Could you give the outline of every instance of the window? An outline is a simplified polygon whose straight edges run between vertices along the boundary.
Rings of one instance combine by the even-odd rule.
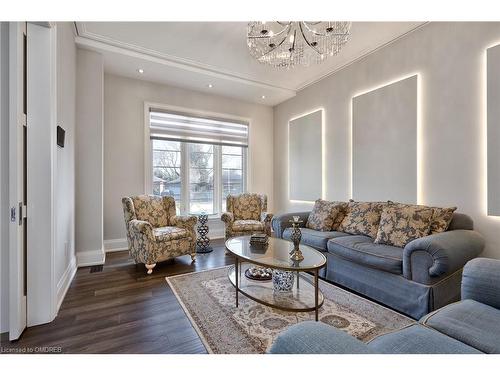
[[[171,196],[175,199],[178,213],[180,212],[181,202],[181,161],[182,157],[181,150],[181,143],[179,142],[162,140],[153,140],[152,143],[152,160],[153,173],[152,178],[153,194]]]
[[[228,194],[240,194],[246,190],[246,156],[248,132],[248,124],[219,119],[188,116],[184,114],[150,110],[150,122],[149,126],[151,147],[152,172],[150,176],[153,194],[175,197],[177,214],[195,214],[206,213],[210,215],[217,215],[226,210],[226,198]]]
[[[223,196],[222,207],[222,211],[226,211],[226,198],[228,194],[238,194],[244,191],[243,170],[243,150],[241,147],[227,146],[221,146],[222,160],[222,192]]]

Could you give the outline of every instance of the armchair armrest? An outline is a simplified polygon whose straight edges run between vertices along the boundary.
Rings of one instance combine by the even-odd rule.
[[[128,222],[128,235],[130,250],[131,254],[136,261],[147,264],[151,264],[155,263],[154,252],[153,253],[155,239],[152,226],[149,222],[135,219]]]
[[[324,323],[318,322],[307,321],[295,325],[278,335],[270,348],[268,353],[273,354],[369,354],[374,352],[365,344],[359,340],[342,331]]]
[[[462,300],[467,299],[471,299],[491,306],[500,309],[500,260],[484,258],[477,258],[468,262],[465,266],[463,272],[462,279],[461,296]]]
[[[176,216],[178,215],[170,217],[171,224],[174,226],[187,229],[191,231],[194,231],[194,226],[196,225],[197,221],[198,220],[196,216]]]
[[[403,274],[405,278],[421,283],[430,284],[436,280],[435,278],[450,274],[462,268],[467,261],[474,258],[480,254],[484,247],[484,240],[481,234],[475,231],[469,230],[452,230],[420,238],[410,242],[405,247],[403,253]]]
[[[154,241],[153,227],[152,226],[149,222],[135,219],[129,222],[129,226],[128,228],[131,233],[132,236],[137,236],[144,237],[149,240]]]
[[[223,212],[221,216],[221,220],[227,225],[231,225],[234,220],[234,216],[232,213],[228,212]]]
[[[302,221],[301,227],[304,227],[311,211],[301,212],[288,213],[277,215],[272,218],[272,227],[277,237],[282,238],[283,231],[287,228],[292,226],[290,222],[293,218],[293,216],[299,216]]]

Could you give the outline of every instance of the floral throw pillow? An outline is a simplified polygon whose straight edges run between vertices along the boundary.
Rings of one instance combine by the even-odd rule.
[[[434,212],[433,208],[423,206],[394,204],[388,204],[382,212],[375,243],[384,244],[400,247],[404,247],[408,243],[418,238],[429,235]]]
[[[443,232],[447,230],[451,222],[453,217],[453,213],[456,211],[457,207],[451,207],[445,208],[437,207],[433,207],[418,205],[418,207],[426,208],[430,208],[434,210],[431,226],[429,234],[434,234]],[[416,205],[412,205],[389,201],[387,202],[390,204],[396,205],[400,207],[414,206]]]
[[[376,237],[382,211],[387,204],[384,202],[358,202],[350,201],[347,206],[345,216],[339,226],[338,230],[346,233],[358,235],[365,235],[374,238]]]
[[[456,207],[442,208],[436,207],[432,207],[434,211],[430,230],[430,234],[434,234],[443,232],[447,230],[452,220],[454,211],[458,208]]]
[[[306,227],[312,229],[320,231],[329,231],[338,229],[337,217],[341,215],[348,203],[340,202],[331,202],[321,199],[317,199],[313,208],[310,214],[306,223]]]

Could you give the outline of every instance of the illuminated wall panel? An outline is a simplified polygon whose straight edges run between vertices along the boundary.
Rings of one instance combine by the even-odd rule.
[[[390,200],[411,203],[417,203],[417,158],[418,118],[418,76],[416,75],[401,80],[355,96],[352,100],[352,193],[354,200],[381,201]]]
[[[487,187],[488,193],[487,198],[488,202],[487,207],[488,215],[495,216],[500,216],[500,45],[487,49]]]
[[[289,123],[289,194],[290,200],[301,201],[313,201],[322,197],[323,191],[323,160],[322,153],[323,111],[321,109],[291,120]]]

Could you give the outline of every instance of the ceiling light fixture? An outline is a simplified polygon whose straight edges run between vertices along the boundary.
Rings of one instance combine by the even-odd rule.
[[[141,68],[140,67],[137,71],[139,72],[137,73],[143,74],[144,72],[145,71]]]
[[[207,86],[208,88],[212,88],[214,86],[212,84],[208,84]]]
[[[248,22],[247,33],[247,45],[252,56],[262,63],[281,68],[290,68],[298,65],[307,66],[313,63],[320,63],[329,57],[336,55],[347,42],[350,36],[351,22],[340,22],[336,21],[318,22],[295,21],[285,22],[281,21],[271,22],[260,22]]]
[[[267,97],[264,95],[262,95],[261,98],[264,99]]]

